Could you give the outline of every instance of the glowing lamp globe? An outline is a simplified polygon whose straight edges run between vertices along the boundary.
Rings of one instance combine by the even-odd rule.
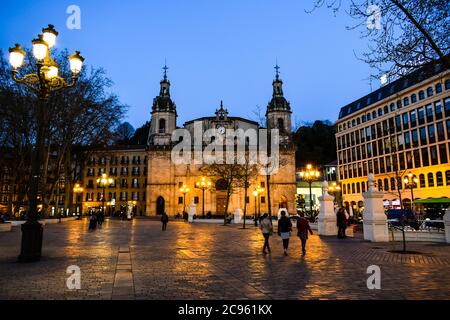
[[[35,58],[39,61],[42,61],[47,55],[48,47],[46,43],[43,38],[43,35],[39,35],[37,39],[35,39],[32,41],[33,49],[33,54]]]
[[[23,65],[25,56],[25,52],[18,43],[17,45],[13,48],[10,48],[9,51],[10,55],[9,57],[9,61],[13,69],[17,69],[21,67]]]
[[[43,29],[43,39],[46,43],[48,47],[49,48],[50,48],[54,47],[58,33],[56,30],[55,30],[53,25],[49,24],[48,27]]]
[[[79,51],[75,51],[75,52],[73,55],[69,56],[70,68],[72,73],[75,75],[79,74],[82,68],[84,60],[85,59],[81,56]]]

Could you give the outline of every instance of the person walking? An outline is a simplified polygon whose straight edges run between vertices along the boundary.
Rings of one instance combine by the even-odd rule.
[[[305,255],[306,253],[306,243],[308,239],[308,233],[312,234],[313,236],[313,232],[309,224],[309,221],[304,217],[304,213],[300,211],[300,217],[297,221],[297,234],[301,241],[302,247],[302,254]]]
[[[169,221],[169,217],[168,217],[167,213],[164,212],[161,218],[162,226],[162,231],[166,231],[168,222]]]
[[[98,219],[98,226],[101,227],[104,221],[104,214],[102,209],[101,212],[100,210],[97,217]]]
[[[342,207],[338,209],[336,220],[337,220],[338,233],[337,237],[340,239],[346,238],[346,234],[345,233],[347,225],[347,219],[346,210]]]
[[[95,230],[97,226],[97,218],[95,213],[93,212],[92,211],[90,218],[89,226],[89,230]]]
[[[260,228],[262,232],[264,239],[263,254],[267,254],[266,250],[267,248],[269,254],[271,251],[269,243],[269,239],[272,232],[273,232],[273,228],[272,223],[269,218],[267,213],[265,213],[262,217],[260,224]]]
[[[285,210],[281,210],[281,217],[278,222],[278,234],[282,239],[283,243],[284,255],[287,256],[288,254],[288,248],[289,244],[290,234],[292,230],[292,224],[290,220],[286,215],[286,214]]]

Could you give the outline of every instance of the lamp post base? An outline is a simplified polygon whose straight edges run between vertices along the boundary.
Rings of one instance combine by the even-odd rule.
[[[21,226],[22,233],[21,252],[18,258],[18,263],[23,263],[39,261],[41,257],[42,248],[43,232],[43,228],[41,224],[36,221],[28,221]]]

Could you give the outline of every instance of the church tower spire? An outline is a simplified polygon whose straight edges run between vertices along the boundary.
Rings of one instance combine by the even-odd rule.
[[[268,103],[266,115],[266,120],[268,129],[279,129],[281,140],[280,142],[285,143],[289,142],[291,131],[291,117],[292,111],[289,103],[284,96],[283,91],[283,82],[280,77],[280,68],[277,61],[275,68],[276,72],[275,77],[272,84],[273,88],[273,93],[271,101]]]
[[[275,68],[276,72],[275,80],[273,82],[273,97],[282,97],[283,95],[283,82],[280,78],[280,68],[277,61]]]
[[[170,145],[172,132],[176,129],[176,120],[177,118],[176,105],[172,100],[170,96],[170,82],[168,79],[167,72],[168,68],[166,62],[163,68],[163,78],[160,82],[160,94],[154,98],[152,107],[151,118],[151,123],[148,141],[148,146],[163,146]]]
[[[164,66],[162,69],[164,70],[163,75],[163,80],[161,80],[160,85],[160,97],[170,97],[170,81],[168,80],[167,73],[168,68],[166,62]]]

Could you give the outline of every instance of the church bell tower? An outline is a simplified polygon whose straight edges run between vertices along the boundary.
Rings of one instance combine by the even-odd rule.
[[[276,75],[275,79],[272,84],[273,88],[273,95],[271,100],[268,105],[266,115],[267,129],[279,129],[280,139],[280,144],[284,144],[289,143],[291,134],[291,116],[292,112],[291,109],[290,104],[286,99],[283,94],[283,82],[280,78],[279,68],[278,63],[275,67],[276,71]]]
[[[154,98],[151,115],[151,122],[148,142],[148,146],[167,146],[171,144],[171,139],[172,133],[176,128],[177,113],[175,104],[170,97],[170,82],[167,77],[167,72],[168,68],[165,64],[164,68],[163,79],[160,83],[160,94]]]

